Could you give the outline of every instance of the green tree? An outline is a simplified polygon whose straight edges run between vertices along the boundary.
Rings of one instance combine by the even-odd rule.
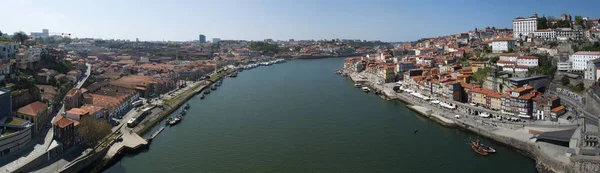
[[[575,88],[575,90],[580,91],[581,91],[585,90],[585,86],[584,86],[583,82],[579,83],[578,83]]]
[[[487,44],[483,46],[483,52],[486,53],[490,53],[490,51],[489,44],[488,46]]]
[[[575,16],[575,24],[580,26],[584,28],[585,28],[585,22],[581,16]]]
[[[547,19],[544,15],[543,17],[537,19],[538,24],[537,22],[538,29],[546,29],[548,28],[548,24]]]
[[[491,64],[492,63],[496,63],[499,59],[499,56],[495,56],[491,58],[490,59]]]
[[[65,37],[60,41],[65,44],[70,44],[72,41],[72,39],[68,37]]]
[[[569,78],[567,77],[569,76],[564,75],[561,79],[562,84],[565,86],[569,84],[570,82]]]
[[[512,47],[507,49],[509,50],[506,52],[510,53],[514,53],[514,49]]]
[[[26,34],[22,31],[18,32],[15,32],[12,38],[13,40],[14,41],[20,44],[23,44],[28,38],[27,34]]]
[[[0,30],[0,36],[3,36],[3,34]]]
[[[92,147],[98,144],[100,141],[111,133],[111,125],[109,125],[106,121],[102,120],[97,120],[91,117],[87,116],[85,116],[81,121],[77,132],[79,136],[83,137],[85,142],[88,147]]]

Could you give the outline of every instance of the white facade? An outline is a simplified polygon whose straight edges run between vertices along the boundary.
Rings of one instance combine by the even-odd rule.
[[[587,63],[588,61],[600,58],[600,52],[580,51],[579,51],[569,57],[569,61],[573,62],[572,63],[572,70],[577,71],[583,71],[587,69]]]
[[[558,62],[557,65],[557,70],[560,71],[570,71],[572,68],[572,62],[570,61],[566,61],[564,62]]]
[[[508,61],[515,62],[517,61],[517,57],[520,55],[517,54],[502,54],[499,56],[499,60]]]
[[[36,62],[40,60],[42,51],[42,48],[30,48],[26,50],[22,52],[21,52],[19,56],[17,56],[17,63],[23,64],[26,63]]]
[[[18,50],[18,44],[12,43],[0,43],[0,62],[5,62],[9,60],[10,59],[14,59],[16,54]]]
[[[535,32],[537,29],[537,18],[532,17],[530,18],[515,18],[513,21],[513,34],[515,39],[521,38],[518,36],[526,36],[530,34]]]
[[[538,58],[534,56],[521,56],[517,58],[517,65],[522,66],[526,66],[530,67],[534,66],[538,66]]]
[[[494,40],[492,43],[492,52],[497,53],[498,53],[502,52],[507,51],[512,48],[514,49],[515,44],[514,40]]]
[[[539,38],[543,39],[547,41],[551,41],[556,40],[556,32],[554,30],[550,29],[545,29],[543,30],[539,30],[534,32],[534,36],[535,38]]]

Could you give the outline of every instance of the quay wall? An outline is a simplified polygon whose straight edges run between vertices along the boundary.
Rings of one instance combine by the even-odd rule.
[[[411,101],[400,96],[400,97],[389,96],[377,86],[374,86],[372,82],[358,81],[367,85],[376,91],[374,93],[385,94],[381,97],[387,100],[397,99],[399,101],[406,103],[408,108],[446,127],[457,127],[462,130],[482,136],[515,149],[536,161],[536,167],[539,172],[581,173],[588,172],[600,172],[600,159],[596,162],[591,162],[582,159],[578,160],[572,159],[572,164],[566,164],[559,161],[555,160],[549,155],[538,149],[534,143],[529,143],[513,138],[497,134],[491,131],[474,126],[472,126],[466,123],[458,121],[451,125],[439,119],[435,116],[431,116],[430,113],[415,109],[410,105],[414,105]],[[523,127],[507,124],[502,126],[512,128]],[[349,78],[355,81],[350,76]]]
[[[78,172],[84,169],[90,165],[94,165],[94,163],[102,159],[107,153],[110,148],[111,147],[106,147],[98,152],[94,152],[88,156],[79,160],[78,160],[72,164],[71,164],[66,167],[61,168],[58,172],[61,173],[67,173]]]

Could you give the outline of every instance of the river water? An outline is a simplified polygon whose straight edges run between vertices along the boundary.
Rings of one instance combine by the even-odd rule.
[[[476,136],[456,129],[445,128],[411,111],[402,103],[384,100],[373,94],[367,94],[354,87],[350,80],[332,73],[336,69],[341,69],[343,65],[343,58],[330,58],[329,59],[297,60],[244,71],[236,78],[225,79],[222,86],[202,100],[197,96],[188,101],[192,106],[183,121],[176,126],[165,129],[152,143],[149,150],[136,155],[127,156],[109,168],[105,172],[251,172],[322,172],[326,173],[339,172],[406,172],[423,173],[446,172],[470,172],[527,173],[536,172],[534,161],[513,150],[483,139],[482,141],[494,147],[498,153],[485,157],[475,154],[465,141]],[[418,133],[413,133],[414,129],[418,129]]]

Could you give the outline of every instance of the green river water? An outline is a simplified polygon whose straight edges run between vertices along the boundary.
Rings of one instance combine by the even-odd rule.
[[[402,103],[384,100],[373,94],[367,94],[356,88],[349,79],[333,74],[334,69],[341,69],[343,65],[343,58],[330,58],[328,59],[298,60],[243,71],[235,78],[226,78],[222,86],[202,100],[197,96],[190,100],[191,107],[182,122],[176,126],[166,128],[152,143],[149,150],[135,155],[128,155],[104,171],[107,172],[159,172],[163,173],[232,172],[291,172],[295,173],[316,172],[330,173],[337,172],[405,172],[409,173],[464,172],[528,173],[536,172],[534,161],[516,151],[483,139],[483,142],[495,148],[499,152],[485,157],[477,155],[464,141],[477,136],[459,130],[443,127],[411,111]],[[419,129],[417,133],[413,133],[413,129]]]

